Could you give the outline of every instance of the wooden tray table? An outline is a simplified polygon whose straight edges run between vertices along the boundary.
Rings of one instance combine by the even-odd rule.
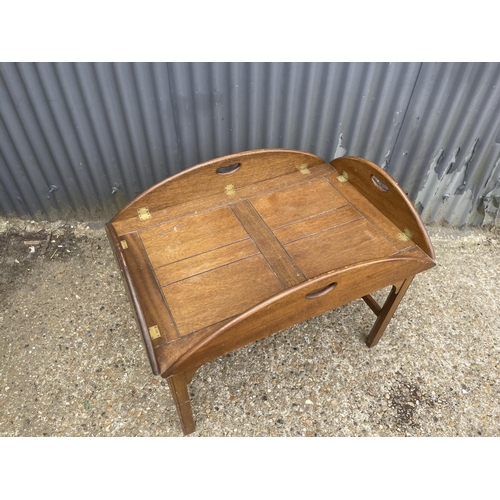
[[[187,385],[200,366],[217,357],[361,297],[377,316],[366,342],[371,348],[378,342],[415,275],[435,265],[435,256],[429,237],[414,207],[397,183],[381,168],[363,158],[343,157],[328,163],[313,154],[292,150],[264,149],[226,156],[198,165],[171,177],[147,190],[126,206],[106,225],[109,238],[123,276],[154,374],[167,378],[185,435],[193,432],[195,428]],[[389,285],[393,288],[382,307],[369,294]]]

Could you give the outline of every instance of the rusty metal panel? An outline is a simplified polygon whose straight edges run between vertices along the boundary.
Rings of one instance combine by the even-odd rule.
[[[455,226],[499,224],[500,184],[500,63],[425,63],[422,68],[394,151],[391,156],[388,170],[409,194],[425,222],[447,223]]]
[[[498,124],[499,64],[361,63],[0,63],[0,212],[25,216],[57,218],[70,215],[107,218],[139,193],[168,176],[193,165],[221,155],[257,148],[275,147],[299,149],[317,154],[327,160],[346,154],[365,157],[383,166],[400,182],[420,210],[425,221],[480,224],[498,220],[499,130]]]

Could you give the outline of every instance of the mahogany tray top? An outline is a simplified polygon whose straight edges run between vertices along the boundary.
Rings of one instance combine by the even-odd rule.
[[[251,151],[219,158],[188,169],[150,188],[121,210],[107,225],[108,235],[123,276],[145,344],[153,372],[168,379],[185,434],[192,432],[195,428],[187,386],[196,370],[207,361],[358,298],[363,298],[378,318],[367,339],[369,348],[377,343],[414,276],[435,265],[434,251],[425,229],[414,207],[396,182],[381,168],[362,158],[343,157],[328,163],[317,156],[299,151],[274,149]],[[385,305],[379,306],[369,294],[389,285],[394,285]]]

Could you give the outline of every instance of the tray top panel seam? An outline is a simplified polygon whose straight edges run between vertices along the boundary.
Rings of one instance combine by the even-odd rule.
[[[283,245],[308,278],[311,279],[324,273],[367,260],[386,257],[393,253],[396,249],[372,228],[365,219],[358,219]]]
[[[281,242],[285,247],[290,243],[294,243],[303,239],[306,239],[312,236],[315,236],[319,234],[330,230],[336,228],[349,224],[356,221],[365,220],[363,217],[359,217],[343,222],[342,223],[326,227],[320,230],[312,232],[308,234],[292,239]]]
[[[148,328],[158,327],[162,338],[151,339],[153,347],[164,340],[177,340],[180,336],[167,303],[157,280],[146,251],[138,234],[136,233],[131,233],[124,236],[120,236],[120,240],[125,240],[127,243],[127,249],[123,251],[123,256],[129,273],[133,283],[144,319]],[[144,335],[149,334],[144,331]]]
[[[273,230],[291,223],[298,222],[332,209],[340,208],[346,204],[345,198],[323,177],[310,179],[300,184],[250,198],[249,200],[259,215],[270,229]]]
[[[355,202],[348,198],[348,194],[339,191],[331,180],[331,175],[324,176],[324,178],[346,201],[352,208],[358,212],[363,219],[393,247],[398,250],[403,250],[413,245],[413,243],[410,239],[408,242],[397,241],[395,235],[399,232],[397,227],[359,192],[359,194],[366,203],[370,205],[371,215],[366,216],[359,206]],[[383,232],[379,226],[373,222],[375,217],[373,214],[378,214],[379,220],[384,220],[388,224],[394,227],[394,237],[389,239],[387,233]],[[350,188],[357,189],[351,184]]]
[[[159,280],[163,270],[167,270],[179,263],[188,263],[194,259],[221,249],[232,247],[234,244],[221,247],[210,252],[206,252],[187,259],[164,266],[155,270],[160,286],[164,287],[177,282],[196,276],[203,274],[239,261],[247,259],[261,253],[258,251],[250,237],[237,243],[246,242],[250,242],[254,247],[254,251],[249,252],[233,257],[212,265],[205,265],[202,270],[181,274],[180,277],[175,277],[168,280]]]
[[[148,230],[141,231],[141,238],[147,251],[150,261],[155,269],[161,266],[179,261],[205,252],[214,250],[225,245],[234,243],[246,239],[248,235],[228,206],[225,206],[202,214],[193,214],[192,217],[186,218],[179,222],[172,221]]]
[[[277,230],[283,229],[301,222],[305,222],[321,215],[324,215],[333,212],[335,212],[350,205],[348,202],[347,203],[338,207],[315,214],[306,217],[302,219],[296,221],[288,222],[284,224],[273,228],[273,233]]]
[[[336,171],[330,164],[325,163],[309,168],[310,172],[305,175],[298,171],[281,175],[274,178],[243,186],[235,186],[236,194],[230,198],[223,192],[192,201],[157,210],[151,212],[152,218],[142,222],[137,216],[113,222],[112,223],[118,236],[137,231],[147,230],[165,223],[177,221],[195,214],[199,214],[223,207],[233,203],[274,192],[289,187],[308,182],[316,178],[321,178]]]
[[[177,339],[160,343],[154,346],[154,350],[159,349],[154,353],[160,356],[165,355],[165,351],[161,348],[176,341],[182,340],[182,342],[188,342],[190,338],[206,334],[217,330],[234,319],[239,316],[237,314],[212,324],[193,331],[184,335],[182,335],[180,339]]]
[[[180,335],[185,336],[197,330],[207,327],[232,316],[237,315],[285,289],[261,253],[249,257],[220,267],[209,272],[197,275],[165,286],[163,290],[177,323]]]
[[[293,286],[306,280],[302,272],[255,209],[248,199],[229,206],[233,212],[249,235],[273,271],[286,288]]]
[[[137,236],[142,246],[143,251],[146,256],[147,262],[151,269],[158,289],[160,292],[166,309],[174,327],[177,333],[178,339],[181,336],[174,317],[170,308],[167,301],[161,285],[158,279],[158,277],[152,264],[141,237],[137,231]]]

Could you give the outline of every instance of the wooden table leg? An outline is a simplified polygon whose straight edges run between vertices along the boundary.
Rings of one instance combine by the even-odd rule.
[[[366,341],[367,347],[373,347],[377,344],[384,332],[398,306],[411,283],[414,277],[412,276],[403,281],[399,286],[393,286],[389,295],[381,310],[378,314],[374,325]]]
[[[189,396],[188,387],[185,373],[181,373],[170,376],[167,380],[169,384],[172,395],[175,402],[184,435],[192,433],[195,429],[195,425]],[[190,373],[191,378],[192,378],[192,374]]]

